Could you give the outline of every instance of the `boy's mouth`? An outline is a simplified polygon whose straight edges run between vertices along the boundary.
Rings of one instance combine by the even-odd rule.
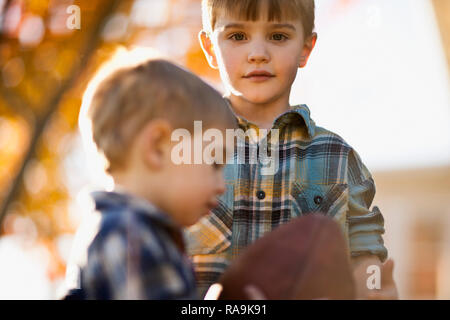
[[[276,76],[267,71],[261,70],[256,70],[251,72],[250,72],[243,76],[243,78],[248,79],[255,82],[262,82],[274,77]]]

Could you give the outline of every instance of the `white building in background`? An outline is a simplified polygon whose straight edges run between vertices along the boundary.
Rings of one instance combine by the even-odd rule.
[[[316,28],[318,35],[317,43],[306,68],[300,70],[292,92],[292,104],[305,103],[311,108],[311,115],[317,124],[338,133],[357,150],[368,167],[372,170],[411,168],[450,164],[450,108],[449,77],[446,59],[431,0],[321,0],[316,2]]]
[[[307,67],[300,70],[293,89],[291,104],[306,103],[310,108],[312,117],[318,124],[339,134],[358,151],[365,163],[373,173],[377,187],[377,195],[373,204],[378,205],[384,214],[386,231],[384,239],[390,255],[395,261],[394,275],[399,287],[400,298],[450,299],[450,102],[448,66],[431,0],[316,0],[317,10],[316,28],[318,35],[318,40]]]

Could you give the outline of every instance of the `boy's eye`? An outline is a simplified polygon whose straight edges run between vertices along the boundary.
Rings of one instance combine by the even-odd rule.
[[[245,40],[245,35],[242,33],[235,33],[230,36],[230,39],[237,41],[241,41]]]
[[[276,41],[282,41],[287,39],[289,38],[285,35],[280,33],[276,33],[272,35],[271,38]]]

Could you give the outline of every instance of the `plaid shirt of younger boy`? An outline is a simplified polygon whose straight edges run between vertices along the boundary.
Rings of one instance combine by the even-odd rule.
[[[181,231],[166,214],[159,211],[147,201],[127,194],[114,192],[93,192],[97,212],[101,212],[101,221],[99,230],[88,250],[87,264],[81,270],[81,288],[86,299],[194,299],[198,298],[195,286],[194,273],[190,261],[183,253],[184,245]]]

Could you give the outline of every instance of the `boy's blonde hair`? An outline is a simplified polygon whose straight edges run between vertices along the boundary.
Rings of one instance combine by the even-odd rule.
[[[179,128],[184,128],[192,132],[195,120],[201,120],[204,128],[210,128],[215,127],[219,129],[233,128],[237,126],[235,117],[222,97],[217,91],[193,74],[170,62],[160,59],[153,59],[132,67],[124,67],[112,73],[99,83],[94,92],[84,115],[90,122],[90,137],[107,161],[105,170],[109,173],[125,167],[129,148],[132,144],[133,140],[146,123],[154,119],[164,119],[170,122],[174,129]]]
[[[258,21],[264,14],[262,7],[267,10],[265,17],[270,21],[291,20],[300,20],[302,24],[305,38],[309,37],[313,33],[315,17],[315,5],[314,0],[202,0],[203,29],[209,33],[213,32],[217,18],[218,11],[231,16],[236,17],[241,20],[254,21]]]

